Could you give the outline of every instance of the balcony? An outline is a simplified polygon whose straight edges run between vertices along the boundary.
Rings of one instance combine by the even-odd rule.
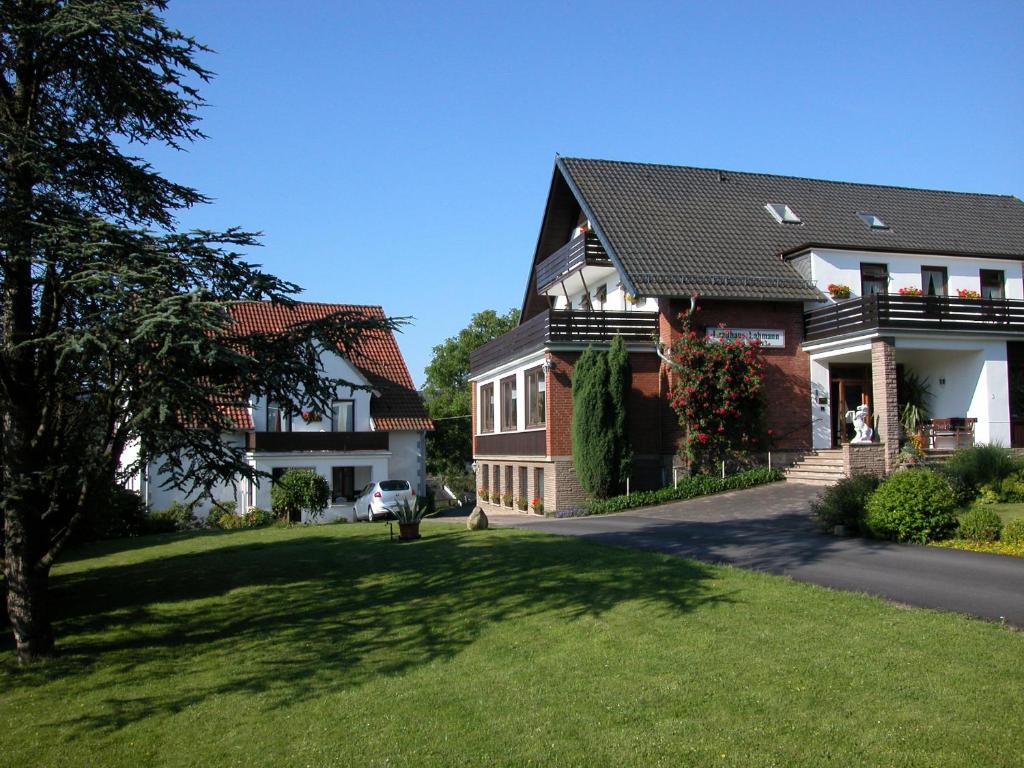
[[[613,265],[596,235],[591,232],[575,237],[536,266],[536,286],[539,294],[553,295],[560,294],[564,291],[570,294],[576,293],[583,289],[584,284],[592,287],[615,272]]]
[[[389,432],[248,432],[246,436],[246,450],[257,452],[342,452],[385,451],[389,449]]]
[[[571,344],[608,343],[618,334],[628,343],[653,344],[658,332],[658,312],[634,312],[547,310],[528,320],[513,330],[475,350],[471,355],[471,376],[538,350],[552,344]]]
[[[1024,301],[1003,299],[976,299],[930,296],[909,296],[877,294],[844,301],[804,313],[805,340],[809,342],[873,331],[903,331],[935,333],[972,333],[996,336],[1024,336]]]

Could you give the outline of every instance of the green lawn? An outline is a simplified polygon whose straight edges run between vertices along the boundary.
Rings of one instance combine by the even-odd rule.
[[[1008,522],[1012,519],[1024,517],[1024,503],[1002,503],[1000,504],[990,505],[990,508],[997,512],[1000,516],[1004,524]]]
[[[419,543],[390,543],[383,526],[364,524],[149,537],[82,550],[54,572],[62,658],[49,666],[17,670],[7,639],[0,651],[0,762],[5,766],[431,766],[683,766],[1018,766],[1024,743],[1024,634],[964,617],[904,608],[768,576],[527,532],[496,530],[476,533],[432,522]]]

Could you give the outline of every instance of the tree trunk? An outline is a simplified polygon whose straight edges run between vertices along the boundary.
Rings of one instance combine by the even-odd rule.
[[[54,639],[48,607],[48,586],[49,568],[37,570],[38,558],[34,550],[32,533],[26,525],[24,515],[17,510],[8,510],[6,518],[6,549],[4,566],[7,588],[7,609],[15,640],[18,660],[23,664],[52,656],[54,652]]]

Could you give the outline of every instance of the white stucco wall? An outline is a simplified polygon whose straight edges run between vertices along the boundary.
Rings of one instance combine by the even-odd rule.
[[[389,437],[392,456],[389,470],[391,474],[388,479],[408,480],[420,496],[426,492],[425,459],[425,433],[416,431],[392,431]]]
[[[1021,261],[957,257],[817,249],[793,259],[791,263],[805,277],[809,267],[809,277],[824,294],[828,284],[842,284],[851,287],[853,297],[859,296],[861,288],[860,265],[866,263],[887,265],[890,279],[888,292],[894,294],[902,287],[921,287],[921,266],[946,267],[948,282],[948,295],[955,296],[958,289],[968,289],[980,292],[980,269],[1002,270],[1005,277],[1005,297],[1011,299],[1024,299],[1024,282]]]
[[[896,339],[896,360],[921,378],[928,378],[932,397],[930,409],[932,418],[941,418],[967,416],[977,419],[975,439],[979,443],[995,443],[1009,447],[1011,438],[1006,345],[1004,341],[967,341],[928,339]]]
[[[239,482],[219,483],[212,488],[212,498],[204,497],[199,492],[187,493],[183,490],[163,486],[167,476],[158,471],[162,461],[158,460],[149,464],[141,489],[144,500],[151,511],[163,511],[176,502],[184,504],[195,503],[194,514],[201,519],[205,518],[212,504],[217,501],[235,502],[240,510],[244,501],[243,489]],[[225,433],[223,438],[226,443],[242,448],[245,439],[243,433]]]
[[[319,474],[330,484],[332,480],[332,467],[350,466],[355,468],[355,491],[367,483],[388,479],[391,475],[389,468],[392,457],[392,451],[371,453],[343,453],[335,454],[315,453],[257,454],[254,460],[257,470],[272,474],[275,468],[288,469],[311,469]],[[317,522],[330,522],[339,518],[344,518],[354,522],[352,502],[333,503]],[[268,478],[255,485],[255,507],[271,510],[271,483]],[[312,522],[307,513],[303,513],[302,522]]]
[[[325,350],[321,355],[325,376],[344,380],[358,386],[366,386],[367,380],[352,364],[336,353]],[[371,431],[370,415],[370,401],[373,394],[367,390],[356,390],[346,387],[340,387],[335,399],[354,401],[354,409],[355,431]],[[295,432],[320,432],[331,431],[332,424],[329,412],[318,422],[307,423],[297,414],[293,414],[291,430]],[[254,399],[253,410],[253,419],[256,431],[267,431],[267,402],[265,398]]]

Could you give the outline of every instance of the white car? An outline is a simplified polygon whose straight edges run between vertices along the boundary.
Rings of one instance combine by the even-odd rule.
[[[411,507],[415,502],[416,493],[408,481],[400,480],[385,480],[369,484],[360,491],[354,504],[356,520],[365,519],[371,522],[393,514],[393,508],[397,505],[401,505],[403,499],[407,501]]]

